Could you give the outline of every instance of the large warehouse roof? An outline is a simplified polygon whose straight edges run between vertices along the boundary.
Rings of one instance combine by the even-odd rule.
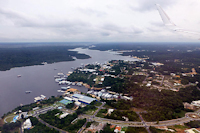
[[[86,96],[79,94],[73,94],[75,95],[71,96],[79,99],[79,101],[89,104],[93,101],[97,100],[97,99]]]

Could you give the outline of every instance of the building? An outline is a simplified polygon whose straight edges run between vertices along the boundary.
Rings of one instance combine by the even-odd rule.
[[[121,127],[117,126],[116,127],[114,131],[116,133],[121,132]]]
[[[115,110],[113,109],[108,109],[108,114],[111,115],[111,113]]]
[[[18,119],[21,119],[29,117],[27,116],[28,112],[21,112],[19,115]]]
[[[66,96],[63,98],[70,101],[74,100],[72,98]]]
[[[94,101],[97,101],[97,99],[86,96],[79,94],[75,94],[71,97],[76,98],[77,98],[79,102],[87,104],[89,104]]]
[[[61,115],[60,116],[59,118],[61,119],[67,116],[69,113],[65,113]]]
[[[200,133],[200,131],[194,128],[190,128],[192,129],[185,130],[185,133]]]
[[[31,123],[30,119],[26,119],[26,120],[23,124],[24,129],[30,129],[32,127],[32,123]]]
[[[59,102],[66,105],[67,105],[73,102],[65,99],[64,99],[60,101]]]
[[[192,103],[192,105],[200,107],[200,100],[196,101],[192,101],[191,105]]]

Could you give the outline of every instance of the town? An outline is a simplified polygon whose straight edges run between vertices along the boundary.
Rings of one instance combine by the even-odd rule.
[[[194,130],[198,132],[196,128],[188,129],[187,124],[200,119],[199,109],[200,105],[200,101],[184,102],[182,104],[184,111],[174,111],[178,114],[173,118],[161,118],[157,120],[153,118],[149,121],[145,116],[148,115],[147,108],[143,108],[133,103],[137,101],[131,91],[127,89],[130,82],[134,90],[140,88],[144,88],[150,91],[156,91],[161,94],[166,91],[179,94],[180,88],[195,87],[198,83],[198,81],[188,82],[183,82],[188,77],[189,80],[197,74],[194,68],[192,69],[190,73],[170,73],[169,75],[165,75],[155,70],[164,65],[164,64],[156,62],[146,62],[144,58],[138,61],[134,61],[112,60],[103,64],[98,63],[90,64],[83,64],[77,68],[71,68],[74,70],[65,74],[63,73],[59,73],[54,77],[55,81],[60,87],[58,91],[62,94],[57,97],[53,96],[47,99],[46,96],[42,95],[34,98],[34,103],[29,105],[21,106],[15,109],[2,117],[5,123],[15,123],[14,126],[19,126],[19,124],[23,123],[20,129],[23,132],[34,132],[39,130],[39,122],[43,124],[45,130],[49,131],[53,129],[54,132],[98,132],[102,131],[107,132],[153,132],[158,130],[171,132],[175,132],[178,130],[177,125],[179,125],[187,132]],[[82,86],[88,88],[86,93],[81,92],[72,86]]]

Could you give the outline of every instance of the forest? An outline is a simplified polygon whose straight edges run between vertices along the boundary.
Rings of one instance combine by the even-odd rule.
[[[156,71],[160,72],[163,74],[169,74],[172,72],[190,72],[191,68],[195,68],[197,72],[200,72],[200,70],[198,66],[200,66],[200,58],[199,60],[200,54],[200,47],[198,43],[171,43],[165,43],[161,42],[159,43],[155,43],[151,42],[153,43],[103,43],[94,45],[97,46],[90,49],[92,49],[105,51],[106,50],[111,50],[115,51],[128,50],[127,52],[124,52],[120,55],[127,56],[136,56],[141,58],[148,57],[150,58],[146,61],[153,62],[159,62],[164,64],[163,66],[159,67]],[[189,68],[187,69],[180,69],[182,68]]]
[[[15,67],[29,66],[34,65],[41,65],[42,62],[52,63],[57,62],[67,61],[71,61],[75,60],[72,58],[75,57],[78,59],[85,59],[90,58],[90,56],[83,54],[81,54],[76,51],[69,51],[69,49],[73,49],[81,46],[35,46],[33,47],[27,47],[7,48],[0,48],[0,70],[3,71],[8,70]]]

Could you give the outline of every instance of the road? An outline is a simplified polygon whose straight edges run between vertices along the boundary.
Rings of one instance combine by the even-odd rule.
[[[164,81],[165,76],[163,74],[163,76],[160,86],[162,86]]]
[[[36,115],[36,117],[40,123],[41,122],[43,125],[44,123],[47,127],[52,128],[53,128],[58,131],[62,133],[68,133],[68,132],[58,128],[51,125],[50,125],[41,119]]]
[[[151,133],[149,129],[150,126],[155,126],[153,127],[162,126],[170,126],[177,125],[189,122],[195,120],[200,120],[200,119],[197,119],[189,117],[189,114],[192,114],[190,113],[186,113],[185,117],[180,118],[176,119],[169,120],[156,122],[145,122],[142,117],[139,113],[140,112],[136,112],[139,116],[141,120],[141,122],[127,121],[116,120],[103,118],[97,117],[96,116],[100,109],[102,109],[105,104],[106,103],[102,103],[102,105],[98,107],[98,108],[94,113],[93,115],[87,115],[85,114],[79,115],[80,120],[81,119],[86,118],[87,120],[86,122],[78,132],[80,133],[84,130],[86,126],[88,121],[95,121],[101,123],[109,123],[109,124],[121,126],[126,127],[130,126],[131,127],[145,127],[147,129],[148,133]],[[33,115],[34,117],[38,118],[39,121],[44,124],[51,128],[53,128],[63,133],[66,132],[51,125],[50,125],[42,120],[38,117],[39,114],[47,112],[49,110],[55,109],[56,108],[51,106],[49,107],[48,107],[35,111]],[[198,114],[200,111],[200,109],[195,112],[192,113],[198,115]]]
[[[149,75],[148,73],[142,83],[144,84]]]
[[[152,133],[151,132],[149,129],[149,125],[148,127],[144,120],[142,116],[141,116],[139,112],[136,112],[141,120],[148,133]]]

